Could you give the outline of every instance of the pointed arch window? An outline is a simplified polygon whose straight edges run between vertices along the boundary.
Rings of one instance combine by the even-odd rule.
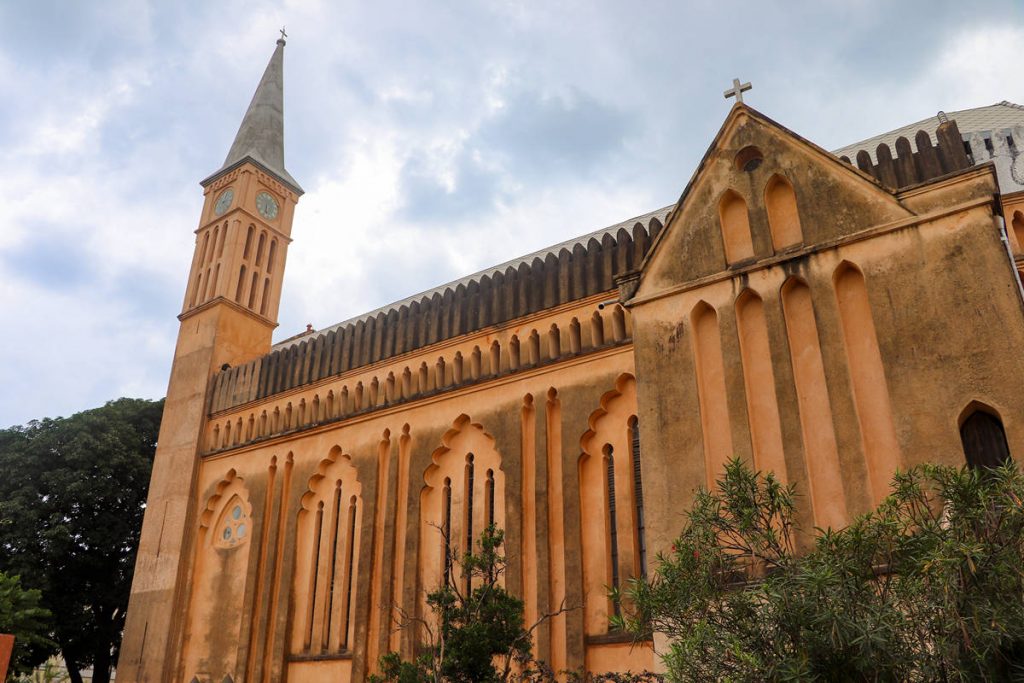
[[[242,265],[240,268],[235,297],[235,302],[241,303],[242,295],[244,290],[246,271],[245,265]]]
[[[989,469],[998,467],[1008,462],[1011,458],[1003,424],[998,415],[981,408],[976,408],[963,421],[960,428],[961,441],[968,466],[974,469]]]
[[[266,231],[262,231],[258,239],[258,241],[255,258],[255,266],[259,267],[261,266],[264,253],[266,239],[267,235]]]
[[[248,259],[250,255],[253,237],[254,235],[254,226],[250,225],[247,230],[246,240],[244,245],[243,252],[243,258]]]
[[[488,469],[486,475],[485,495],[486,513],[486,521],[487,527],[492,527],[495,523],[495,513],[494,500],[495,486],[494,473],[492,469]]]
[[[1019,250],[1024,252],[1024,212],[1020,211],[1015,211],[1012,220],[1011,225],[1012,231],[1017,241]]]
[[[635,537],[639,575],[643,578],[647,578],[647,552],[645,532],[645,523],[641,464],[641,452],[639,426],[638,418],[634,417],[630,420],[630,438],[633,481],[633,494],[635,509]]]
[[[252,309],[254,305],[259,283],[258,280],[258,273],[253,271],[248,300],[248,308]]]
[[[606,488],[609,536],[609,549],[611,573],[611,586],[614,590],[619,587],[619,556],[616,500],[614,458],[613,448],[609,445],[605,446]],[[615,604],[616,614],[618,609]]]
[[[464,510],[465,520],[463,527],[465,533],[464,537],[465,545],[463,554],[473,552],[474,534],[473,522],[474,518],[474,502],[475,476],[474,457],[473,453],[467,453],[464,483],[465,487],[464,500],[466,501]],[[471,576],[468,572],[465,576],[467,595],[472,588]]]
[[[452,500],[451,479],[446,477],[444,481],[443,496],[442,548],[443,568],[442,566],[445,585],[450,585],[452,574],[452,551],[450,539],[452,528],[451,520],[452,516]]]
[[[277,245],[277,240],[273,239],[270,244],[267,261],[266,271],[268,274],[272,273],[275,265],[275,261]]]

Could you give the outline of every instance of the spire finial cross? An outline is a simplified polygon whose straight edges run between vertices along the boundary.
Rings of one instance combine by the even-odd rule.
[[[279,31],[281,35],[280,41],[283,42],[287,37],[287,36],[284,25]]]
[[[743,98],[742,93],[752,89],[752,86],[750,82],[745,83],[741,83],[739,79],[735,78],[733,80],[733,87],[724,91],[724,98],[728,99],[731,97],[735,97],[738,103],[743,103]]]

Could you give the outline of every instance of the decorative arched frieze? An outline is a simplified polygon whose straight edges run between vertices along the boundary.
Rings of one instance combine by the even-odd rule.
[[[421,496],[420,563],[421,586],[429,592],[438,586],[459,556],[476,544],[481,531],[491,523],[500,529],[505,527],[505,476],[500,455],[496,448],[494,438],[478,423],[474,423],[467,414],[457,418],[441,438],[441,445],[432,453],[431,464],[425,469]],[[461,576],[453,575],[457,581]]]
[[[337,654],[349,650],[354,633],[353,601],[356,594],[355,575],[359,562],[360,535],[362,514],[362,486],[350,455],[336,445],[318,465],[301,499],[297,529],[294,595],[295,599],[294,620],[292,632],[292,652],[318,655]]]

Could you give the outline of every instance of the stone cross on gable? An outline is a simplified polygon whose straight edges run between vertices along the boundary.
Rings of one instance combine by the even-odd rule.
[[[736,78],[733,78],[733,88],[724,91],[724,98],[727,99],[731,97],[735,97],[738,103],[743,103],[743,98],[742,93],[753,88],[750,82],[741,84],[740,80]]]

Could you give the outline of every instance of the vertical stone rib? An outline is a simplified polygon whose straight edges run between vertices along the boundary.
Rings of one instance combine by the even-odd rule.
[[[714,488],[714,482],[723,474],[725,463],[734,455],[729,419],[724,365],[718,319],[715,309],[701,301],[694,309],[691,315],[691,324],[703,439],[707,487]]]
[[[872,505],[880,503],[887,493],[892,474],[903,463],[893,420],[892,409],[869,300],[863,275],[854,265],[844,263],[837,269],[834,280],[852,386],[868,474],[869,492]]]
[[[782,484],[788,481],[786,469],[779,411],[775,389],[775,379],[763,303],[759,296],[749,290],[739,297],[736,306],[737,323],[748,412],[749,416],[755,468],[762,471],[773,472]]]
[[[815,521],[818,526],[840,528],[846,525],[848,516],[832,413],[810,290],[805,283],[797,279],[790,279],[782,289],[783,306],[797,395],[809,489]]]

